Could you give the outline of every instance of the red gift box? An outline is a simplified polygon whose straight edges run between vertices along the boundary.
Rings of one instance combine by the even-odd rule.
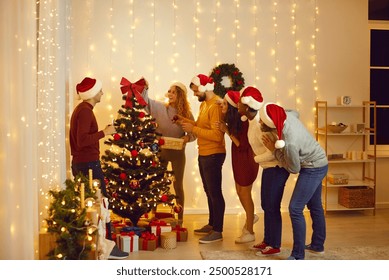
[[[158,246],[158,238],[156,235],[149,232],[143,232],[140,237],[139,240],[139,250],[141,250],[154,251]]]
[[[183,228],[178,225],[176,225],[176,227],[171,230],[174,232],[176,232],[177,239],[175,239],[179,242],[186,242],[188,238],[188,232],[186,228]]]

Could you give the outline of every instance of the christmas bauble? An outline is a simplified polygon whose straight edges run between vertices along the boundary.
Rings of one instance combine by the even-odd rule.
[[[121,135],[117,133],[115,135],[114,133],[114,137],[113,135],[115,141],[117,141],[121,139]]]
[[[122,172],[119,176],[122,181],[123,179],[123,181],[127,179],[127,174],[123,172]]]
[[[174,206],[173,209],[175,213],[181,213],[183,211],[183,207],[179,204],[178,204]]]
[[[168,200],[168,196],[165,194],[164,193],[161,197],[161,201],[163,202],[167,202]]]

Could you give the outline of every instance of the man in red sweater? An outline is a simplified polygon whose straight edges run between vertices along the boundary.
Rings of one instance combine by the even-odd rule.
[[[78,96],[83,100],[74,110],[70,121],[70,131],[69,135],[72,159],[72,175],[76,176],[81,173],[88,177],[90,168],[92,170],[93,178],[100,180],[101,191],[104,196],[107,197],[106,187],[100,161],[100,153],[99,140],[108,135],[114,134],[116,131],[114,125],[107,125],[104,129],[99,131],[97,122],[93,110],[94,106],[101,101],[103,95],[102,86],[102,82],[93,78],[85,77],[76,87]],[[114,259],[122,259],[127,257],[128,253],[121,251],[116,245],[110,254],[109,258]],[[111,226],[109,222],[106,224],[107,234],[107,238],[112,240],[111,233]]]

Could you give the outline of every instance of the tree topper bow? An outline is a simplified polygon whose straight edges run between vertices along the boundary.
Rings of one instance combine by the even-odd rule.
[[[141,95],[146,86],[146,82],[144,78],[142,78],[136,82],[132,83],[125,78],[123,76],[120,83],[122,94],[128,93],[127,94],[125,105],[126,108],[133,108],[132,97],[134,96],[139,104],[143,106],[144,106],[148,105]]]

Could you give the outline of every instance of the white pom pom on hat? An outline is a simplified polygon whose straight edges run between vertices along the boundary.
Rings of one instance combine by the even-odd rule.
[[[198,90],[201,92],[212,91],[214,90],[214,82],[212,78],[207,76],[203,74],[198,74],[198,75],[192,78],[191,83],[192,83],[197,86],[198,86]]]
[[[241,102],[246,105],[255,110],[259,110],[262,107],[263,103],[263,97],[260,91],[254,87],[250,86],[248,86],[240,90],[241,94]]]
[[[280,149],[284,147],[285,146],[285,142],[282,138],[282,132],[286,118],[286,114],[284,109],[280,106],[274,103],[265,103],[259,112],[260,114],[260,118],[265,124],[271,128],[276,128],[277,130],[278,139],[275,143],[275,147],[276,149]]]
[[[99,80],[88,77],[85,77],[80,83],[76,85],[76,89],[77,93],[82,100],[87,100],[92,98],[98,94],[101,91],[102,87],[102,82]]]

